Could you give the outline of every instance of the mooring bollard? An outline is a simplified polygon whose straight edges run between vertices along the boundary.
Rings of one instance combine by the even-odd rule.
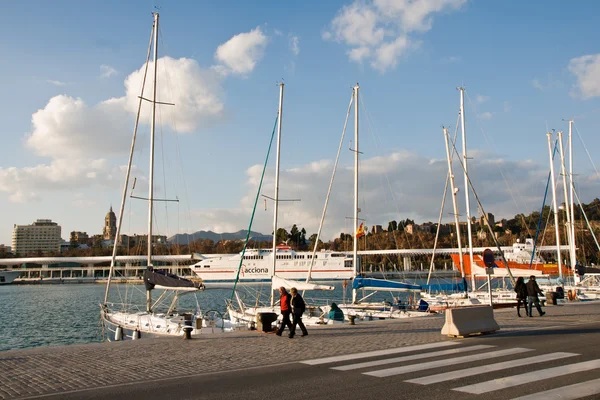
[[[356,316],[354,315],[349,315],[348,317],[350,325],[355,325],[355,320]]]
[[[191,339],[191,333],[193,329],[191,326],[185,326],[183,327],[184,335],[184,340],[188,340]]]

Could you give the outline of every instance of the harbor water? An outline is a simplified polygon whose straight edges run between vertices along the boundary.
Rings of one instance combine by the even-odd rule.
[[[102,341],[102,328],[100,318],[100,304],[104,301],[105,285],[99,284],[58,284],[16,285],[0,286],[0,351],[15,349],[89,343]],[[214,310],[224,314],[226,307],[225,300],[232,298],[232,288],[209,290],[185,296],[180,301],[181,308],[194,309],[200,308],[204,312]],[[351,300],[351,286],[343,288],[340,281],[328,283],[336,287],[335,291],[322,291],[306,294],[307,304],[329,304],[333,301],[339,302]],[[254,304],[257,295],[263,303],[269,296],[269,285],[239,285],[240,298],[247,304]],[[120,284],[111,286],[111,301],[116,297],[134,299],[143,305],[143,285],[134,285]],[[368,301],[392,300],[390,293],[378,293],[375,297],[370,297]],[[409,294],[399,294],[400,299],[408,299]]]

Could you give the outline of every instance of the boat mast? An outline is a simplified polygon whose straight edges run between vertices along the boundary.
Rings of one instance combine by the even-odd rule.
[[[547,135],[548,141],[548,145],[550,164],[550,169],[552,188],[553,206],[554,212],[555,232],[556,236],[557,256],[557,262],[558,266],[559,276],[562,280],[562,267],[560,247],[560,240],[558,214],[558,208],[556,196],[555,176],[554,169],[554,164],[552,148],[552,133],[548,131]]]
[[[447,158],[448,167],[448,171],[450,182],[452,194],[453,207],[453,211],[457,233],[457,237],[459,256],[459,262],[461,274],[464,284],[465,280],[465,271],[463,259],[463,254],[459,221],[458,207],[456,195],[457,195],[457,189],[455,188],[454,177],[452,166],[452,161],[450,149],[449,136],[447,128],[443,127],[443,132],[445,139]],[[468,290],[465,286],[465,292]]]
[[[273,230],[273,237],[272,250],[273,262],[271,270],[271,277],[275,276],[276,262],[277,258],[276,249],[277,243],[278,215],[279,193],[279,181],[280,159],[281,132],[282,130],[282,111],[284,87],[284,82],[279,83],[280,88],[280,92],[278,114],[278,125],[277,142],[276,159],[275,182],[274,205]],[[271,307],[274,307],[274,291],[272,288],[271,293]]]
[[[149,187],[148,204],[148,226],[147,249],[147,264],[148,268],[152,267],[152,246],[153,224],[153,204],[154,176],[154,149],[156,110],[157,72],[158,40],[159,14],[154,12],[154,45],[153,54],[154,68],[153,85],[151,122],[150,145]],[[146,290],[146,308],[147,312],[151,312],[151,290]]]
[[[461,120],[462,142],[462,148],[463,166],[465,186],[466,215],[467,217],[467,228],[470,264],[472,267],[474,264],[472,240],[472,233],[471,222],[470,207],[469,190],[468,177],[467,158],[466,135],[464,100],[464,87],[459,87],[457,88],[460,92],[460,112]],[[472,287],[475,291],[475,277],[473,273],[471,273]]]
[[[139,97],[138,108],[134,127],[132,140],[127,168],[126,177],[123,190],[119,214],[119,218],[117,224],[114,243],[106,289],[105,293],[104,304],[106,304],[108,300],[109,289],[116,261],[116,256],[122,223],[126,198],[130,176],[138,128],[141,111],[149,61],[151,53],[154,30],[154,24],[151,32],[145,66],[144,74]]]
[[[561,171],[563,182],[563,186],[565,202],[566,221],[567,239],[568,237],[571,268],[575,271],[575,266],[573,262],[574,258],[575,258],[573,252],[574,247],[572,241],[572,235],[571,230],[572,226],[571,217],[567,185],[567,174],[565,165],[565,161],[563,143],[562,137],[564,132],[560,131],[558,133],[559,144],[559,148],[561,160]],[[574,283],[578,283],[577,279]]]
[[[574,271],[577,262],[576,255],[575,228],[574,200],[574,196],[573,165],[573,158],[572,135],[572,130],[573,120],[569,120],[569,131],[568,135],[569,155],[569,178],[570,200],[571,228],[571,264]]]
[[[357,254],[358,242],[357,234],[358,226],[358,193],[359,161],[359,144],[358,140],[359,126],[359,86],[358,82],[353,89],[354,93],[355,107],[354,125],[355,131],[354,139],[355,143],[354,148],[354,198],[353,223],[353,265],[356,277],[359,275],[359,267]],[[357,294],[357,290],[353,288],[352,295],[352,303],[356,303]]]

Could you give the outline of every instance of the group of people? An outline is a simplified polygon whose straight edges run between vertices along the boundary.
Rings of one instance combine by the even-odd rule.
[[[521,317],[520,310],[522,304],[527,316],[533,317],[532,312],[533,304],[541,317],[546,314],[541,308],[538,296],[543,294],[536,281],[534,275],[532,275],[526,284],[523,277],[518,277],[515,286],[515,291],[517,294],[517,311],[518,317]]]
[[[295,335],[296,327],[299,326],[302,332],[303,337],[308,335],[307,329],[302,321],[302,316],[305,311],[306,307],[304,300],[295,287],[291,288],[289,294],[284,286],[279,288],[280,296],[280,308],[282,316],[282,322],[276,334],[280,337],[287,325],[289,332],[288,338],[293,338]],[[290,321],[290,314],[292,317],[292,321]]]

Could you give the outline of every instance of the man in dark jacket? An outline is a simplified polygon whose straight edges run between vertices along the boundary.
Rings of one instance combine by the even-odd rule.
[[[306,308],[305,303],[303,299],[295,287],[292,287],[290,291],[292,296],[291,303],[293,319],[293,327],[289,335],[289,338],[293,338],[295,334],[296,326],[299,326],[302,332],[302,336],[308,335],[306,328],[302,321],[302,316]]]
[[[282,321],[280,326],[276,334],[279,336],[281,336],[284,329],[285,329],[286,325],[290,331],[290,335],[293,335],[293,329],[292,324],[290,320],[291,308],[291,297],[290,295],[283,286],[279,288],[280,296],[280,308],[282,316]]]
[[[541,316],[545,315],[545,312],[542,311],[538,297],[538,294],[543,294],[537,283],[534,276],[532,275],[526,285],[528,298],[528,313],[529,317],[532,317],[532,305],[534,304],[540,315]]]

